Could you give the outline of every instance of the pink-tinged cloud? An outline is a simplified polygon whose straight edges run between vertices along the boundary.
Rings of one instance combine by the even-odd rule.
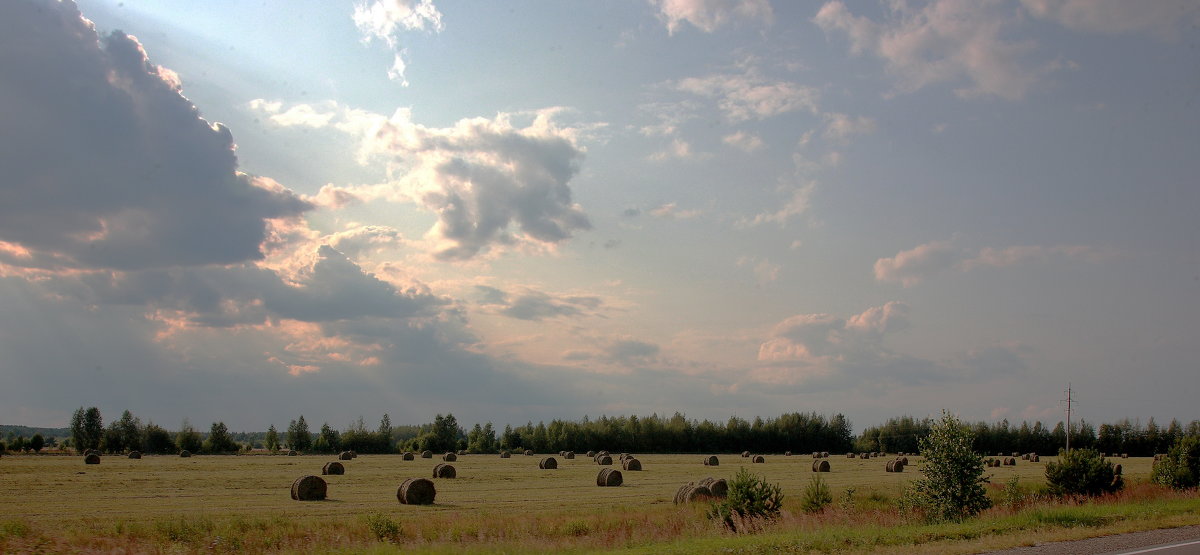
[[[1060,245],[1048,246],[1030,245],[999,248],[988,247],[977,249],[956,246],[952,240],[929,242],[898,253],[894,257],[877,259],[874,266],[874,274],[877,281],[899,283],[907,288],[940,273],[952,271],[964,272],[987,267],[1010,267],[1032,262],[1043,262],[1058,259],[1070,259],[1096,263],[1104,261],[1116,256],[1115,252],[1109,249],[1079,245]]]
[[[1048,69],[1035,66],[1026,60],[1036,45],[1030,41],[1017,41],[1009,38],[1008,28],[1019,22],[1019,17],[1000,2],[969,0],[935,0],[916,6],[898,2],[886,5],[883,20],[879,22],[852,13],[845,3],[838,1],[824,3],[812,20],[828,34],[844,34],[849,40],[852,54],[869,54],[883,60],[887,71],[897,79],[902,91],[909,92],[937,83],[968,83],[954,91],[962,97],[992,96],[1010,100],[1020,99],[1036,84],[1038,77]]]

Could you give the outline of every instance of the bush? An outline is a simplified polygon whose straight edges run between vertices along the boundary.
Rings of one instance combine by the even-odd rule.
[[[1102,457],[1099,452],[1093,449],[1076,449],[1069,452],[1060,451],[1060,458],[1058,462],[1051,462],[1047,464],[1045,472],[1049,493],[1056,495],[1085,495],[1092,496],[1115,491],[1121,488],[1121,481],[1115,474],[1113,464]]]
[[[1200,483],[1200,438],[1192,436],[1179,438],[1160,461],[1156,461],[1152,474],[1152,482],[1176,489],[1185,489],[1197,487]]]
[[[382,542],[386,542],[399,543],[403,537],[403,533],[400,524],[392,520],[385,515],[378,513],[372,513],[365,517],[366,523],[369,530],[376,539]]]
[[[833,501],[832,493],[829,487],[821,478],[819,474],[812,474],[809,483],[805,488],[802,500],[802,507],[805,512],[814,513],[822,511],[826,506],[830,505]]]
[[[922,477],[915,480],[904,491],[900,505],[904,508],[918,511],[931,520],[960,520],[974,515],[992,506],[986,494],[983,461],[983,456],[973,450],[974,435],[970,427],[943,410],[942,418],[931,426],[929,434],[919,440],[919,449],[923,459],[919,469]]]
[[[709,518],[721,520],[730,530],[738,531],[753,527],[757,520],[772,520],[778,517],[781,509],[783,497],[781,488],[777,485],[768,483],[763,479],[743,468],[729,484],[727,497],[720,503],[714,504],[709,512]]]

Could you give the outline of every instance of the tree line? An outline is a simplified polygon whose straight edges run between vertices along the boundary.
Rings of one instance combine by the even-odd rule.
[[[1101,424],[1098,428],[1083,419],[1070,425],[1070,444],[1072,448],[1091,448],[1103,453],[1126,454],[1133,456],[1151,456],[1157,453],[1164,453],[1182,437],[1200,437],[1200,421],[1194,420],[1186,425],[1174,418],[1165,429],[1160,427],[1152,417],[1145,424],[1127,419]],[[1059,422],[1051,429],[1038,420],[1031,424],[1023,420],[1020,425],[1013,425],[1006,419],[996,423],[977,422],[969,425],[972,429],[974,451],[982,453],[1012,452],[1033,453],[1050,456],[1065,447],[1068,433],[1063,422]],[[929,434],[933,422],[930,418],[917,419],[909,416],[888,419],[884,424],[865,429],[855,442],[856,451],[916,452],[919,440]]]
[[[115,454],[134,450],[154,454],[173,454],[185,450],[195,453],[232,453],[257,449],[331,453],[347,450],[365,454],[416,451],[488,453],[530,450],[540,453],[602,449],[637,453],[794,452],[917,452],[920,439],[928,435],[934,423],[930,418],[896,417],[853,436],[851,423],[841,414],[787,413],[774,418],[746,420],[735,416],[725,421],[695,420],[677,412],[670,416],[623,416],[543,421],[497,430],[491,422],[464,429],[452,414],[437,414],[433,422],[417,426],[393,425],[385,413],[376,428],[369,428],[361,417],[341,431],[324,422],[314,433],[302,414],[281,431],[273,425],[265,432],[231,432],[223,422],[213,422],[205,434],[184,419],[178,430],[170,431],[150,421],[143,422],[128,410],[106,426],[98,408],[79,408],[72,417],[69,435],[60,445],[81,452],[92,449]],[[1151,418],[1145,425],[1125,419],[1097,427],[1084,420],[1071,424],[1071,446],[1142,457],[1164,452],[1180,437],[1200,437],[1200,420],[1184,425],[1175,419],[1164,429]],[[1066,442],[1067,429],[1061,421],[1051,429],[1040,422],[1013,425],[1006,421],[971,423],[975,451],[984,453],[1015,452],[1055,455]],[[37,451],[58,446],[57,438],[38,435],[31,439],[9,437],[0,449]]]

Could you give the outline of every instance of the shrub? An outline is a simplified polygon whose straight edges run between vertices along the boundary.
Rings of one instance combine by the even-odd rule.
[[[1045,472],[1049,493],[1056,495],[1096,495],[1112,492],[1120,489],[1121,483],[1114,470],[1113,463],[1104,459],[1095,449],[1075,449],[1069,452],[1060,452],[1059,461],[1047,463]]]
[[[961,520],[974,515],[990,507],[992,503],[986,494],[982,455],[973,450],[974,435],[970,427],[943,410],[942,418],[931,426],[929,434],[919,440],[920,453],[924,459],[918,470],[923,476],[913,481],[910,488],[906,488],[901,506],[920,511],[929,520]]]
[[[365,516],[367,527],[376,539],[382,542],[388,542],[397,543],[403,538],[403,533],[400,525],[383,514],[379,513],[373,513]]]
[[[802,507],[805,512],[814,513],[822,511],[826,506],[830,505],[833,501],[832,493],[829,487],[821,478],[819,474],[812,474],[809,482],[804,491],[802,501]]]
[[[742,467],[728,487],[728,494],[724,501],[713,505],[708,515],[712,519],[718,519],[731,530],[738,531],[740,527],[744,530],[747,525],[752,526],[756,520],[772,520],[778,517],[781,509],[783,497],[782,490],[778,485],[771,484]]]
[[[1152,474],[1152,482],[1176,489],[1185,489],[1197,487],[1200,483],[1200,438],[1192,436],[1179,438],[1175,443],[1161,459],[1155,462]]]

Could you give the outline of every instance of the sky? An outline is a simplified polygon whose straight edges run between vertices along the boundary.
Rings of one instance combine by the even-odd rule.
[[[225,421],[232,430],[261,430],[297,418],[344,428],[359,417],[417,425],[449,412],[468,425],[654,413],[723,421],[797,411],[846,415],[858,430],[898,415],[928,416],[946,409],[967,419],[1059,422],[1070,383],[1077,419],[1196,420],[1200,338],[1200,3],[1184,0],[980,0],[882,1],[657,0],[465,2],[386,0],[262,2],[167,0],[0,1],[0,423],[64,427],[76,407],[96,405],[109,420],[126,410],[163,425]]]

